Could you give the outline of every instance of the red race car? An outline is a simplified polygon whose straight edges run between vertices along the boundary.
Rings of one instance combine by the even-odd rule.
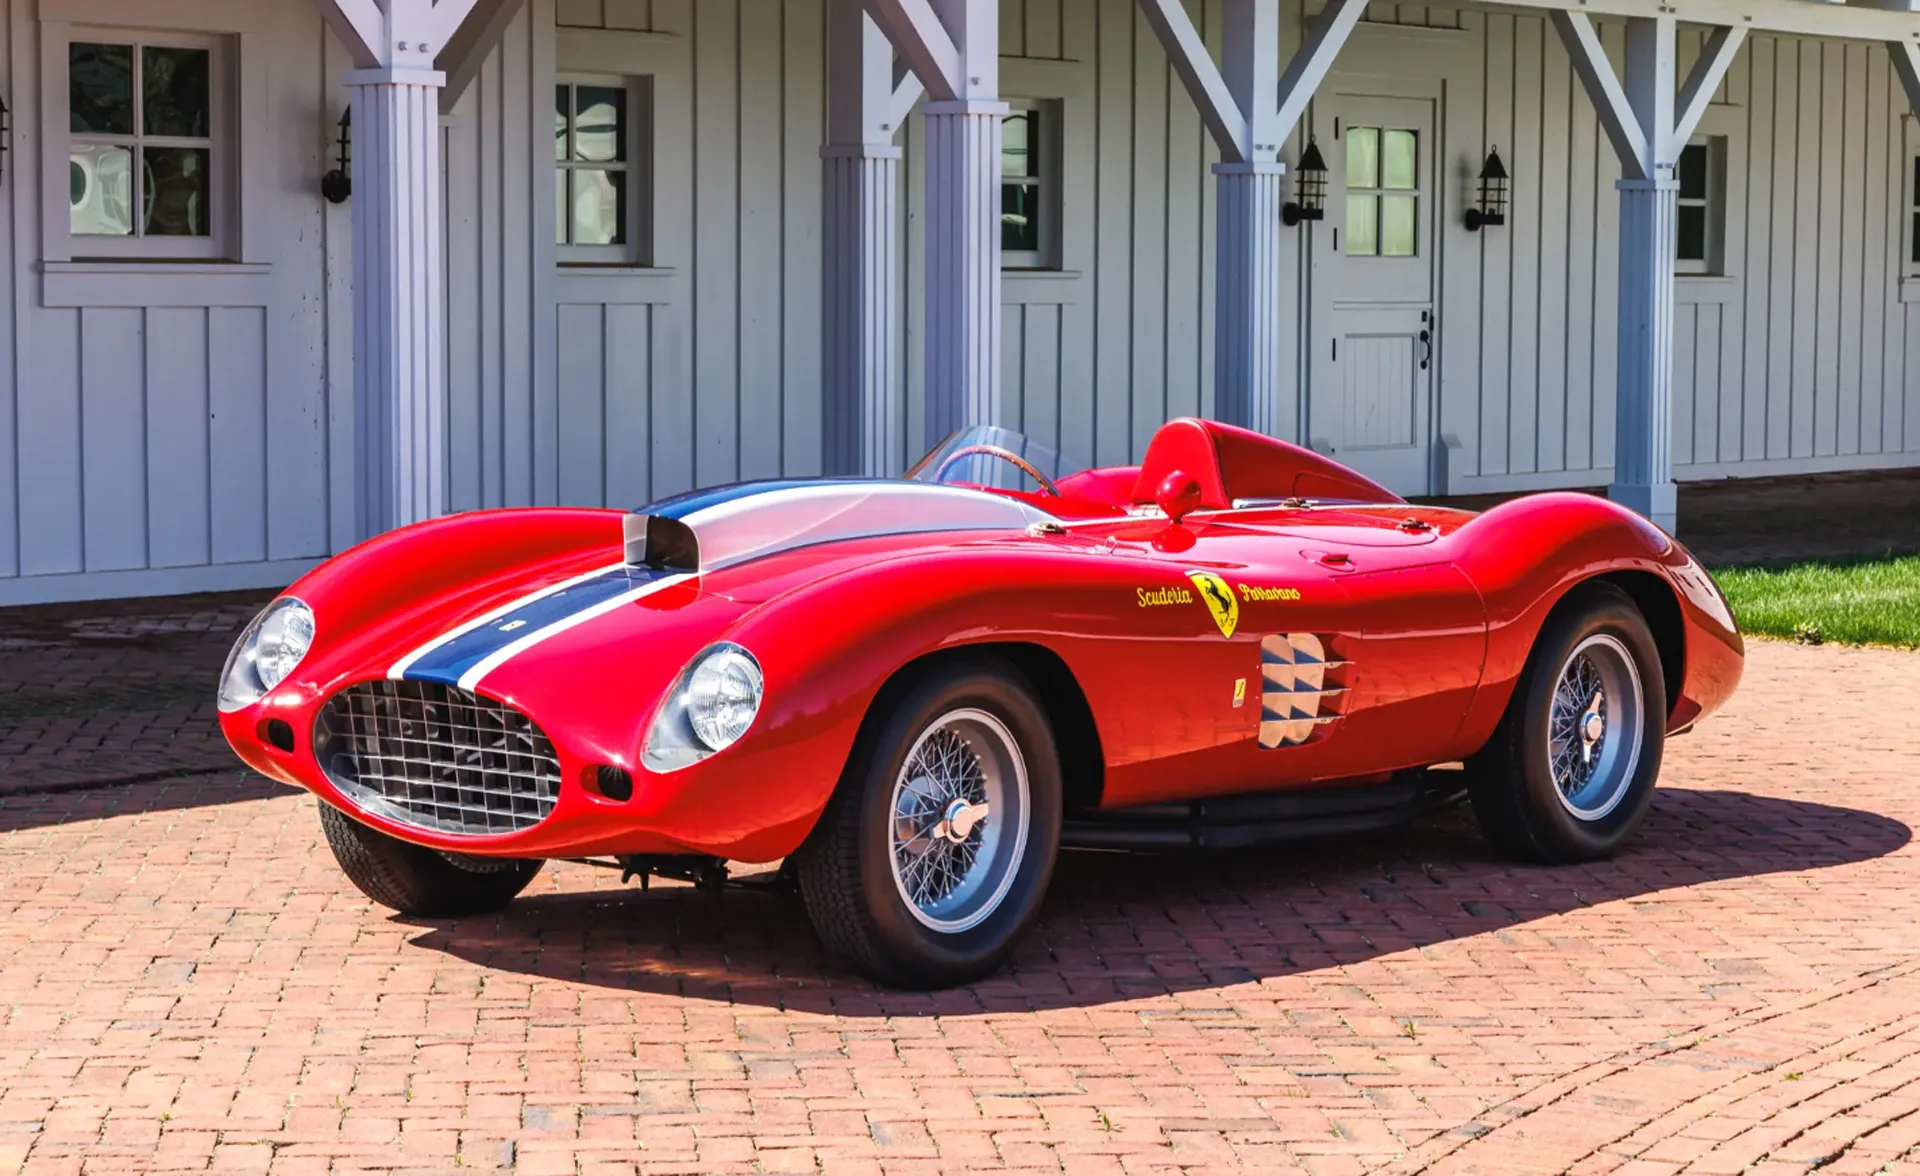
[[[324,832],[344,872],[368,897],[404,913],[458,915],[506,905],[549,858],[600,859],[634,872],[720,882],[728,860],[783,863],[822,939],[853,968],[886,984],[942,987],[991,971],[1035,917],[1061,846],[1204,849],[1379,826],[1465,794],[1497,849],[1536,862],[1575,862],[1614,854],[1646,813],[1666,740],[1724,703],[1743,671],[1743,645],[1724,598],[1697,562],[1657,527],[1601,498],[1571,493],[1527,497],[1481,513],[1413,505],[1320,455],[1230,426],[1183,418],[1159,429],[1139,466],[1072,471],[1020,435],[989,427],[958,432],[900,480],[779,480],[700,491],[631,511],[538,508],[473,512],[398,529],[333,558],[264,610],[237,642],[218,692],[224,733],[249,766],[319,795]]]

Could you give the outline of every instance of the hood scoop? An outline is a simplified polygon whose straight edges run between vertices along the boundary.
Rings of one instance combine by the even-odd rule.
[[[698,539],[691,527],[680,520],[633,510],[623,519],[624,561],[628,566],[695,573],[700,567]]]

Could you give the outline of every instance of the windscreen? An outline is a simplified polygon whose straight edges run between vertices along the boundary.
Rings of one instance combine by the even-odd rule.
[[[1089,468],[1083,463],[1067,459],[1050,446],[1035,441],[1014,430],[996,426],[975,426],[952,433],[903,475],[907,481],[976,486],[994,489],[1031,491],[1042,488],[1040,479],[1051,482]]]

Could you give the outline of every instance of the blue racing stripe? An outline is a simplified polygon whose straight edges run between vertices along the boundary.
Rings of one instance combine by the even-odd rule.
[[[624,568],[612,570],[531,602],[482,626],[456,636],[419,657],[403,671],[403,678],[457,686],[465,673],[502,648],[591,607],[657,580],[670,573],[644,568]]]
[[[893,480],[865,479],[805,478],[734,483],[686,493],[640,508],[639,513],[679,520],[697,512],[750,496],[795,488],[861,484],[869,482]]]

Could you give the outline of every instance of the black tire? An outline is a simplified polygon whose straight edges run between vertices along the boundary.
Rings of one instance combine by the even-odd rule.
[[[332,853],[349,880],[371,900],[402,914],[418,916],[461,916],[501,910],[533,880],[545,862],[541,860],[507,859],[486,862],[484,869],[465,867],[441,852],[405,842],[359,823],[324,802],[320,806],[321,825]]]
[[[1661,766],[1668,707],[1661,657],[1643,615],[1628,595],[1610,584],[1596,582],[1576,588],[1552,613],[1539,635],[1504,716],[1489,744],[1468,763],[1471,803],[1481,830],[1502,854],[1519,860],[1557,864],[1603,859],[1615,855],[1645,816]],[[1614,761],[1608,784],[1565,797],[1555,777],[1551,731],[1555,694],[1577,651],[1621,664],[1623,650],[1638,680],[1638,758]],[[1627,721],[1619,703],[1604,705],[1603,738],[1588,762],[1605,762],[1612,749],[1603,740],[1614,737],[1619,748],[1631,743],[1605,724]],[[1582,755],[1578,721],[1566,754]],[[1616,672],[1616,680],[1630,682],[1632,677]]]
[[[1060,768],[1053,732],[1031,684],[1014,668],[998,661],[970,660],[942,665],[892,696],[868,721],[826,810],[793,859],[799,891],[812,924],[829,950],[853,970],[883,985],[923,989],[950,987],[981,978],[998,968],[1033,922],[1049,884],[1057,855],[1062,805]],[[894,874],[895,787],[923,734],[931,738],[945,720],[970,711],[985,712],[1010,734],[1025,769],[1027,822],[1022,851],[991,859],[983,846],[975,860],[1001,860],[1011,881],[980,890],[1001,895],[990,908],[982,901],[977,925],[949,931],[930,926],[911,904]],[[1012,821],[1003,836],[1014,836]]]

